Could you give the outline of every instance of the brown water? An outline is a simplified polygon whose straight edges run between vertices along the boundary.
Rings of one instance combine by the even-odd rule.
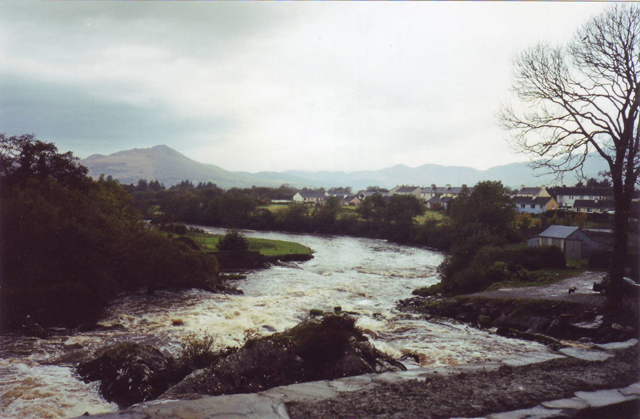
[[[538,344],[507,339],[460,324],[442,321],[427,321],[395,311],[397,300],[410,297],[412,289],[437,283],[436,268],[444,258],[442,254],[431,250],[401,246],[378,240],[260,232],[243,232],[250,236],[298,242],[315,250],[313,260],[288,267],[278,266],[248,274],[247,279],[236,282],[246,295],[234,296],[212,294],[199,290],[134,295],[115,301],[102,321],[104,325],[123,325],[123,330],[98,331],[72,335],[64,334],[44,340],[12,336],[2,336],[0,352],[0,418],[61,418],[117,410],[117,406],[104,401],[98,393],[96,383],[83,384],[73,372],[78,361],[88,358],[96,349],[115,342],[132,341],[155,345],[168,354],[176,354],[184,337],[189,333],[216,335],[220,347],[241,344],[247,331],[262,334],[284,331],[307,317],[310,309],[332,310],[336,306],[359,313],[358,322],[378,348],[397,357],[409,351],[418,354],[423,366],[452,365],[546,352],[545,347]],[[183,325],[178,327],[171,325],[174,319],[182,319]],[[224,232],[218,229],[205,229],[215,233]]]

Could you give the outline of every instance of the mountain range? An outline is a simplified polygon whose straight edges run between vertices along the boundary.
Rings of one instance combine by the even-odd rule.
[[[137,183],[139,179],[157,180],[169,187],[186,179],[194,183],[203,182],[212,182],[223,188],[261,186],[277,187],[283,184],[288,184],[294,187],[322,187],[351,186],[354,191],[371,186],[390,188],[401,185],[429,186],[433,184],[440,186],[448,184],[455,186],[465,184],[471,186],[482,180],[498,180],[508,187],[517,188],[523,185],[534,186],[557,184],[555,176],[532,170],[527,163],[515,163],[482,170],[461,166],[447,166],[428,164],[412,168],[405,165],[398,165],[381,170],[348,172],[308,171],[260,172],[256,173],[228,171],[216,165],[200,163],[187,157],[166,145],[161,145],[150,148],[126,150],[109,155],[93,154],[80,162],[89,169],[89,175],[96,178],[102,174],[109,175],[123,183]],[[591,156],[584,165],[584,176],[597,178],[599,172],[606,170],[605,160]],[[577,174],[571,173],[564,176],[563,184],[572,185],[577,182]]]

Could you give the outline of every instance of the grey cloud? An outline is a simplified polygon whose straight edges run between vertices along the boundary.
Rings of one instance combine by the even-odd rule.
[[[139,107],[94,97],[84,87],[68,86],[5,76],[0,79],[0,132],[12,135],[27,133],[34,133],[42,140],[55,142],[60,149],[71,150],[82,156],[98,152],[109,153],[128,148],[153,146],[159,144],[165,144],[182,147],[192,147],[206,142],[205,136],[211,139],[225,137],[225,133],[233,126],[233,121],[209,117],[205,120],[190,119],[177,117],[168,110],[157,107]]]

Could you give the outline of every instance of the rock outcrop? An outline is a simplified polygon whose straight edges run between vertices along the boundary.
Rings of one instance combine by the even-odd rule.
[[[346,315],[327,315],[321,320],[308,320],[286,332],[248,341],[241,349],[207,368],[195,371],[165,393],[162,398],[182,398],[197,394],[217,395],[255,392],[278,386],[309,381],[337,378],[375,372],[396,371],[406,369],[401,363],[375,349],[359,329],[355,327],[355,319]]]
[[[159,350],[149,345],[142,345],[134,343],[122,343],[109,348],[96,358],[79,366],[78,371],[85,381],[101,381],[100,390],[105,399],[116,403],[121,407],[126,407],[133,404],[154,399],[166,391],[170,385],[174,375],[173,359],[166,359]]]

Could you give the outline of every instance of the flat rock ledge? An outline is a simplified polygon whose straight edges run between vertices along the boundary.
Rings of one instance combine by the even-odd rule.
[[[595,362],[601,360],[605,354],[613,356],[611,352],[626,349],[638,344],[638,339],[609,345],[599,345],[590,350],[585,349],[531,358],[529,362],[507,358],[476,364],[434,368],[411,366],[405,371],[361,375],[332,380],[319,381],[276,387],[259,393],[212,396],[189,400],[159,400],[135,405],[123,411],[93,415],[89,417],[104,419],[290,419],[286,404],[298,402],[318,402],[336,398],[350,393],[369,390],[381,385],[399,383],[411,380],[419,380],[436,375],[443,376],[480,371],[494,371],[506,366],[535,364],[553,359],[573,358]],[[587,391],[576,391],[573,397],[545,401],[534,407],[491,414],[477,419],[497,419],[626,418],[638,417],[640,406],[640,381],[622,388]],[[453,417],[450,419],[469,419],[473,418]]]

